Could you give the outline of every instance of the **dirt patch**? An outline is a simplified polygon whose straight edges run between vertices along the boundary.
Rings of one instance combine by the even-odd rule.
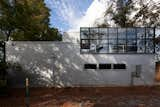
[[[141,86],[137,87],[89,87],[61,88],[30,88],[30,94],[29,101],[30,107],[160,107],[160,87],[157,86],[153,87],[148,87]],[[4,97],[0,97],[0,107],[25,107],[26,100],[25,95],[25,89],[21,89],[13,88],[15,89],[10,89],[9,94],[9,95]]]

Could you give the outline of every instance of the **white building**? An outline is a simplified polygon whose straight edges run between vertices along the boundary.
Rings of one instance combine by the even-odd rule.
[[[27,76],[30,80],[30,83],[32,87],[45,86],[54,86],[58,87],[79,86],[120,86],[141,85],[154,85],[159,83],[155,81],[156,72],[155,71],[155,45],[153,41],[155,37],[155,32],[154,28],[81,28],[80,31],[82,33],[76,32],[72,32],[64,33],[63,40],[58,42],[50,41],[12,41],[6,42],[6,61],[12,64],[12,68],[8,70],[8,76],[10,84],[15,87],[24,86],[24,81]]]

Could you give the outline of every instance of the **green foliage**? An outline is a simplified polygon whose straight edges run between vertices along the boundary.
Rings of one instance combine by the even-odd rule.
[[[133,0],[118,0],[114,2],[116,3],[117,7],[115,10],[112,9],[116,8],[112,6],[106,10],[105,15],[106,16],[111,15],[112,20],[114,20],[115,24],[121,27],[133,27],[138,26],[153,27],[160,26],[160,2],[158,1],[155,2],[155,3],[152,1],[147,2],[140,0],[142,1],[137,1],[133,2]],[[138,4],[139,5],[138,7],[134,6]],[[104,24],[106,24],[105,21]]]
[[[141,22],[143,26],[147,26],[152,27],[159,26],[160,24],[160,16],[159,11],[160,13],[160,7],[159,6],[155,4],[156,5],[151,6],[148,4],[144,4],[142,1],[141,7],[137,13],[134,18],[135,22]],[[153,12],[156,10],[158,12]],[[141,18],[141,19],[138,18],[142,17]]]
[[[49,27],[49,19],[50,13],[49,15],[49,10],[46,6],[44,2],[44,0],[0,0],[0,28],[2,32],[2,33],[6,35],[7,40],[30,40],[34,41],[43,40],[57,40],[57,33],[54,32],[58,31],[54,29]],[[50,35],[51,34],[53,35]]]
[[[102,23],[104,24],[98,24],[97,26],[101,28],[105,28],[109,26],[109,24],[108,24]]]
[[[129,20],[127,16],[127,15],[131,13],[131,12],[134,8],[132,2],[132,0],[128,0],[127,2],[123,0],[117,0],[117,7],[116,11],[118,12],[114,13],[113,14],[113,18],[112,18],[115,22],[116,24],[122,27],[133,27],[133,23],[135,22],[129,21]]]
[[[50,41],[50,40],[54,40],[57,41],[55,40],[60,41],[62,40],[62,36],[59,32],[58,29],[53,28],[49,28],[47,32],[43,38],[43,40]]]

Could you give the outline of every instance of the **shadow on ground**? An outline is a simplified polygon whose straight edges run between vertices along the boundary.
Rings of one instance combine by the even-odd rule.
[[[95,87],[65,88],[31,88],[30,91],[30,98],[29,96],[30,107],[159,107],[160,103],[160,87],[156,86],[157,87],[147,87],[142,86],[138,87]],[[23,89],[10,89],[9,94],[8,96],[4,97],[0,97],[0,107],[25,107],[25,90]]]

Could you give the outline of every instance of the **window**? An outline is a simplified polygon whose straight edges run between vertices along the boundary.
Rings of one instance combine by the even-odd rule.
[[[155,45],[153,40],[154,40],[155,35],[154,28],[142,28],[137,27],[129,28],[98,28],[86,27],[80,29],[81,47],[81,53],[135,53],[133,54],[137,53],[150,54],[155,53]]]
[[[126,65],[124,64],[113,64],[113,69],[126,69]]]
[[[97,64],[85,64],[84,67],[86,69],[97,69]]]
[[[154,32],[153,28],[146,28],[146,38],[151,38],[151,40],[154,36]]]
[[[154,46],[153,39],[146,39],[146,46],[145,44],[146,48],[146,53],[154,53],[154,47],[153,49]]]
[[[137,35],[136,34],[136,28],[126,28],[127,38],[128,39],[136,39]]]
[[[111,64],[99,64],[99,69],[111,69]]]
[[[89,39],[89,28],[81,28],[81,33],[80,31],[81,39]]]
[[[89,40],[81,40],[81,48],[84,49],[89,49],[90,47],[90,45]]]
[[[89,35],[90,33],[90,38],[93,39],[99,39],[99,32],[97,28],[90,28],[89,32],[90,31]]]
[[[118,38],[121,39],[125,39],[126,37],[126,30],[128,29],[124,28],[118,28]]]

